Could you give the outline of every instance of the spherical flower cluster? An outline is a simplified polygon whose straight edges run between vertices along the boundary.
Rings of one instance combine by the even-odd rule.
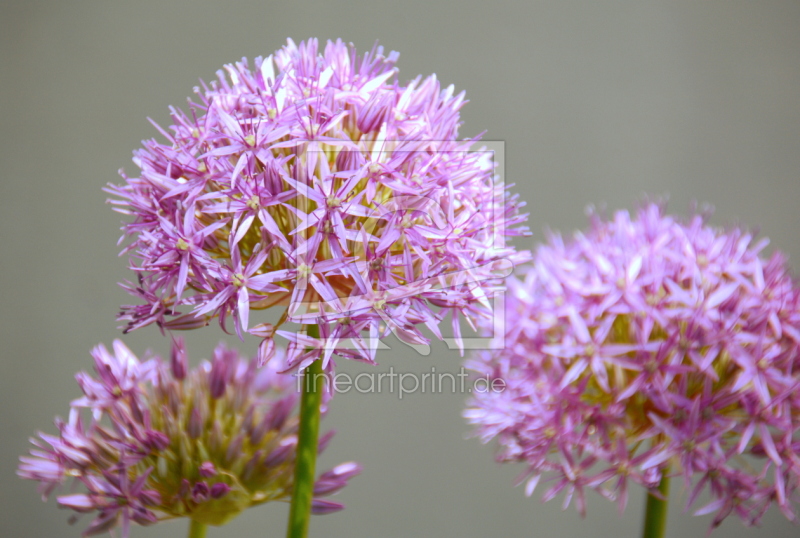
[[[625,212],[618,212],[611,221],[594,216],[591,229],[566,243],[556,235],[538,250],[523,282],[514,278],[507,302],[505,349],[476,357],[469,366],[484,375],[505,380],[506,390],[475,394],[464,415],[484,441],[499,440],[499,461],[526,463],[527,494],[531,494],[542,476],[553,482],[543,497],[548,500],[565,490],[565,506],[575,497],[578,509],[584,511],[584,489],[592,489],[619,501],[621,511],[626,506],[628,481],[653,489],[665,475],[682,475],[688,490],[687,510],[705,490],[711,501],[694,513],[714,513],[713,527],[734,511],[747,524],[757,523],[773,501],[788,518],[793,519],[800,474],[800,295],[780,253],[767,260],[758,255],[766,244],[737,229],[722,231],[710,227],[700,215],[685,222],[666,216],[659,205],[645,205],[634,220]]]
[[[69,479],[82,483],[87,492],[62,495],[57,498],[59,505],[83,513],[97,513],[83,536],[97,535],[120,525],[123,538],[128,536],[131,521],[143,525],[179,517],[189,517],[203,524],[222,525],[249,507],[276,500],[288,501],[293,489],[293,474],[297,440],[297,417],[292,413],[298,397],[291,377],[279,374],[275,367],[257,368],[255,360],[245,361],[234,351],[221,346],[214,351],[212,362],[204,361],[195,370],[189,370],[183,343],[176,340],[169,363],[157,357],[141,362],[120,341],[114,341],[113,354],[101,345],[92,351],[97,377],[81,372],[76,377],[84,395],[72,403],[68,421],[57,420],[58,437],[39,432],[30,456],[22,457],[17,475],[39,481],[44,498]],[[337,492],[361,469],[356,463],[344,463],[322,474],[315,483],[313,512],[324,514],[342,509],[343,505],[320,498]],[[319,450],[323,450],[332,436],[323,436]]]
[[[168,142],[145,141],[133,158],[141,174],[109,188],[118,209],[134,218],[123,227],[139,283],[126,286],[139,303],[123,307],[121,318],[131,330],[154,322],[168,329],[195,328],[217,316],[222,326],[232,317],[238,334],[249,329],[250,310],[282,305],[287,308],[280,321],[320,325],[319,337],[277,331],[290,339],[290,365],[303,367],[322,355],[327,365],[332,354],[373,362],[377,339],[392,330],[407,343],[427,343],[419,328],[426,325],[438,337],[440,321],[451,312],[454,330],[458,330],[458,315],[485,316],[489,298],[520,256],[504,244],[506,236],[523,233],[517,201],[496,181],[491,151],[472,151],[473,140],[456,141],[463,94],[454,95],[453,88],[441,89],[435,75],[401,86],[395,81],[397,52],[384,56],[381,46],[362,56],[340,41],[328,43],[320,54],[315,39],[297,45],[291,41],[267,59],[256,58],[252,70],[245,59],[218,72],[218,80],[195,90],[200,102],[189,101],[190,112],[171,109],[172,126],[160,131]],[[274,349],[271,338],[277,327],[260,324],[251,332],[266,339],[259,352],[265,361]]]

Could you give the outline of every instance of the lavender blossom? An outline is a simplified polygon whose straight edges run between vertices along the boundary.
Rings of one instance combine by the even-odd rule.
[[[468,366],[481,374],[504,380],[505,390],[474,394],[464,415],[484,442],[497,438],[499,462],[525,462],[526,493],[530,495],[544,476],[552,483],[543,495],[547,501],[563,491],[565,508],[574,497],[579,512],[585,512],[584,493],[589,488],[617,501],[624,511],[631,481],[653,489],[665,475],[682,475],[688,492],[686,510],[695,505],[703,490],[712,500],[694,513],[714,513],[712,528],[733,512],[747,524],[756,524],[773,502],[790,520],[794,520],[800,472],[800,295],[779,252],[764,260],[759,254],[767,244],[738,229],[723,231],[707,226],[704,217],[696,216],[685,222],[665,215],[660,205],[644,206],[635,220],[626,212],[618,212],[611,221],[593,215],[591,229],[566,242],[556,235],[537,251],[533,264],[522,281],[513,279],[507,303],[507,325],[504,350],[477,356]]]
[[[441,88],[435,76],[417,78],[404,87],[395,82],[397,53],[384,54],[381,46],[360,57],[352,46],[330,41],[320,54],[317,39],[297,44],[291,41],[269,58],[256,58],[252,69],[245,59],[218,72],[218,80],[195,90],[199,101],[189,101],[189,113],[171,108],[172,126],[159,130],[168,142],[148,141],[133,155],[140,177],[123,176],[125,185],[108,187],[117,210],[133,218],[122,228],[138,283],[124,285],[138,302],[123,307],[120,317],[129,331],[154,322],[166,330],[202,327],[216,316],[223,328],[231,317],[240,336],[247,330],[269,341],[275,332],[290,339],[289,365],[304,367],[321,356],[327,366],[333,353],[374,363],[376,339],[394,331],[403,341],[416,344],[428,343],[418,328],[425,326],[440,337],[439,323],[449,312],[459,342],[459,315],[472,320],[488,314],[489,298],[499,290],[512,265],[525,258],[503,243],[506,237],[525,233],[518,208],[522,205],[496,181],[491,152],[471,150],[476,139],[456,141],[464,94]],[[250,324],[251,311],[279,305],[286,309],[277,327]],[[285,322],[321,325],[319,338],[276,329]],[[268,342],[260,347],[260,360],[268,360],[275,346]]]
[[[78,512],[97,514],[83,534],[90,537],[120,526],[122,536],[127,538],[131,522],[146,525],[178,517],[188,517],[203,524],[222,525],[247,508],[271,501],[288,501],[292,493],[298,419],[293,412],[297,398],[291,377],[276,372],[283,360],[282,351],[269,367],[257,369],[256,360],[246,361],[235,352],[219,345],[211,363],[204,361],[195,370],[189,370],[183,342],[176,339],[169,362],[157,357],[141,362],[119,341],[115,341],[112,354],[102,345],[93,349],[96,377],[83,373],[76,376],[84,395],[72,403],[68,421],[56,420],[59,436],[40,433],[29,456],[22,456],[17,475],[39,482],[44,499],[59,486],[71,480],[83,485],[86,491],[57,496],[58,505]],[[322,498],[342,490],[348,480],[360,472],[360,465],[350,462],[321,474],[315,485],[314,513],[325,514],[343,509],[343,505]],[[323,451],[333,432],[328,434],[319,445]]]

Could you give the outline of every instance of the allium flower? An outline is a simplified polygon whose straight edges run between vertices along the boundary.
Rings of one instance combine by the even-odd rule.
[[[523,281],[513,280],[506,306],[508,319],[504,350],[475,357],[469,366],[483,375],[505,380],[506,390],[475,394],[464,415],[484,441],[499,440],[499,461],[526,463],[527,491],[530,495],[543,476],[553,482],[543,497],[548,500],[565,490],[565,507],[574,497],[580,513],[584,512],[584,490],[592,489],[617,500],[622,511],[627,501],[629,481],[653,489],[665,475],[682,475],[688,490],[687,510],[705,490],[712,500],[695,513],[714,513],[713,527],[734,511],[747,524],[757,523],[772,502],[792,520],[800,475],[800,296],[780,253],[767,260],[758,255],[766,244],[735,228],[724,232],[708,226],[700,215],[683,222],[665,215],[659,205],[644,206],[636,219],[621,211],[610,221],[594,216],[591,229],[566,243],[556,235],[539,249]]]
[[[139,283],[125,285],[138,304],[123,307],[120,317],[130,330],[152,323],[168,329],[196,328],[217,316],[224,329],[230,317],[239,336],[250,328],[250,311],[281,304],[287,309],[280,322],[322,325],[319,338],[276,331],[290,338],[290,365],[303,367],[322,354],[327,366],[332,353],[373,362],[377,338],[391,331],[408,343],[426,343],[418,327],[426,324],[438,337],[440,321],[451,312],[454,331],[458,331],[458,316],[486,316],[488,301],[512,266],[523,259],[503,243],[506,236],[523,233],[516,197],[508,197],[495,177],[491,151],[471,151],[475,140],[456,141],[463,93],[455,95],[452,86],[442,90],[434,75],[402,86],[395,81],[397,52],[385,56],[381,46],[362,56],[341,41],[329,42],[321,54],[314,38],[298,46],[292,41],[267,59],[256,58],[252,69],[245,59],[218,72],[218,80],[196,89],[199,102],[189,101],[189,113],[171,108],[172,126],[160,132],[168,142],[145,141],[133,158],[141,173],[109,188],[118,210],[134,218],[123,227]],[[277,327],[260,325],[252,332],[269,339]],[[261,360],[268,360],[273,344],[261,346]]]
[[[68,422],[57,419],[58,437],[39,432],[30,456],[21,457],[18,476],[39,481],[45,498],[57,487],[71,479],[85,485],[86,492],[58,496],[58,504],[81,513],[97,513],[83,536],[97,535],[120,525],[123,538],[127,536],[131,521],[144,525],[171,518],[188,517],[204,524],[222,525],[249,507],[276,500],[288,501],[293,487],[293,473],[297,439],[297,418],[293,413],[297,398],[291,377],[277,373],[275,366],[258,369],[255,360],[245,361],[236,352],[221,346],[214,351],[212,362],[204,361],[190,372],[182,342],[176,340],[169,364],[157,357],[141,362],[119,341],[114,341],[113,354],[101,345],[92,351],[97,377],[80,372],[76,377],[84,395],[72,403]],[[322,474],[315,483],[314,512],[323,514],[343,509],[343,505],[323,499],[344,487],[349,479],[360,472],[360,465],[346,462]],[[324,450],[333,432],[324,436],[318,450]]]

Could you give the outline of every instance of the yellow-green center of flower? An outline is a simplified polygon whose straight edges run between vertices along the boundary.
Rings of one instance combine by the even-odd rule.
[[[273,500],[286,500],[291,494],[294,455],[289,453],[285,460],[267,464],[267,458],[286,443],[294,440],[291,432],[297,419],[293,417],[279,430],[258,427],[268,418],[269,406],[254,405],[253,394],[237,386],[229,385],[218,399],[214,399],[208,389],[208,372],[198,368],[181,381],[174,380],[156,390],[146,389],[145,404],[154,430],[165,433],[169,439],[166,449],[153,451],[129,467],[130,477],[142,476],[147,469],[152,468],[145,488],[158,491],[161,501],[157,509],[172,517],[189,517],[205,524],[216,525],[224,524],[249,507]],[[221,498],[194,499],[190,487],[199,482],[205,482],[209,488],[216,483],[224,483],[231,489]],[[203,462],[210,462],[215,470],[212,476],[203,475],[200,467]],[[198,421],[195,434],[192,430],[192,421]]]
[[[307,278],[313,273],[312,267],[304,263],[298,264],[297,271],[298,277],[303,278]]]
[[[577,387],[586,385],[579,398],[586,404],[606,409],[619,403],[617,396],[624,391],[640,376],[644,375],[647,382],[657,382],[653,377],[667,364],[685,366],[693,371],[683,374],[686,380],[686,397],[691,398],[702,393],[710,375],[716,379],[712,381],[712,390],[730,383],[735,375],[736,365],[723,350],[712,362],[713,375],[699,372],[688,351],[702,355],[708,352],[709,346],[693,348],[683,332],[687,328],[681,327],[682,335],[670,354],[657,359],[654,351],[639,369],[628,366],[621,361],[608,360],[605,364],[607,388],[599,381],[591,367],[586,368],[570,385]],[[625,407],[623,412],[626,426],[626,436],[634,436],[644,431],[652,425],[649,413],[662,414],[640,390],[623,400]],[[611,330],[602,345],[632,345],[636,343],[631,315],[616,315]],[[583,346],[579,355],[569,359],[550,357],[546,360],[560,363],[565,371],[578,360],[591,360],[598,352],[598,346],[590,343]],[[545,331],[545,340],[551,344],[563,341],[563,329],[557,322]],[[670,336],[657,324],[651,331],[650,342],[666,342]],[[620,357],[632,364],[637,363],[637,353],[632,351]],[[603,326],[603,320],[596,320],[595,326]],[[763,360],[759,362],[759,367],[768,367]],[[672,384],[679,382],[673,378]]]

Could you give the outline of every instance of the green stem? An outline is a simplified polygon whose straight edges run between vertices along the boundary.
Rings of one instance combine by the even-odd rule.
[[[190,519],[190,524],[188,538],[205,538],[208,526],[193,519]]]
[[[322,360],[315,360],[305,371],[302,382],[302,393],[300,407],[300,421],[298,429],[298,440],[294,479],[294,486],[290,510],[287,538],[305,538],[308,533],[309,523],[315,478],[315,467],[318,448],[318,437],[320,417],[320,407],[324,385],[324,376],[322,370]],[[316,324],[308,327],[308,335],[318,339],[319,332]]]
[[[669,477],[663,474],[658,489],[664,500],[655,497],[652,493],[648,493],[647,498],[645,517],[642,538],[663,538],[665,534],[668,506],[669,482]]]

